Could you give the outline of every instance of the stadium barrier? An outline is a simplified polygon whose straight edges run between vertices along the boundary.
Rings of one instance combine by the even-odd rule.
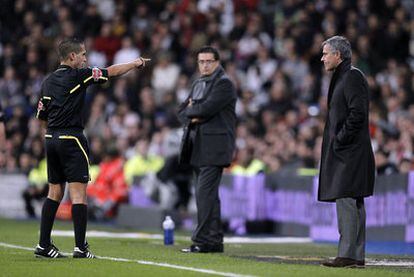
[[[222,206],[222,219],[227,221],[230,229],[239,234],[246,234],[253,230],[257,232],[269,231],[277,235],[286,236],[308,236],[317,241],[337,241],[339,237],[337,230],[336,213],[335,204],[316,201],[317,197],[318,178],[311,176],[299,176],[295,174],[282,172],[266,175],[259,175],[251,177],[227,175],[223,176],[220,188],[220,195]],[[377,177],[374,196],[365,199],[367,216],[367,236],[369,240],[388,241],[399,241],[414,242],[414,171],[409,174],[400,174]],[[132,205],[144,208],[153,208],[154,203],[147,199],[140,186],[137,184],[131,188],[130,199]]]

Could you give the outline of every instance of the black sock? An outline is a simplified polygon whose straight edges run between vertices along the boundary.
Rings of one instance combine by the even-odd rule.
[[[75,239],[76,247],[80,248],[80,249],[84,251],[86,239],[85,241],[87,222],[87,205],[83,204],[73,204],[72,207],[72,215],[74,227]]]
[[[54,222],[55,216],[58,209],[60,203],[49,198],[47,198],[44,203],[43,205],[41,217],[40,234],[39,245],[44,248],[46,248],[50,245],[51,241],[51,233]]]

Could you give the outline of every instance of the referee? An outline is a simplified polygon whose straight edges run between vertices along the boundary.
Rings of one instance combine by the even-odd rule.
[[[34,252],[36,257],[55,258],[65,257],[51,241],[51,233],[56,213],[65,191],[65,184],[68,183],[70,196],[72,203],[72,214],[75,237],[75,246],[72,258],[96,258],[91,252],[85,238],[87,223],[87,207],[86,186],[89,180],[89,173],[88,142],[83,134],[84,124],[82,119],[86,90],[89,85],[103,83],[107,81],[109,77],[121,75],[135,68],[143,67],[150,59],[140,58],[127,63],[113,65],[106,68],[86,68],[86,50],[83,42],[76,39],[68,39],[61,42],[58,47],[58,53],[61,65],[43,81],[36,117],[47,122],[46,141],[46,153],[48,173],[49,191],[48,196],[42,208],[39,243],[36,247]]]

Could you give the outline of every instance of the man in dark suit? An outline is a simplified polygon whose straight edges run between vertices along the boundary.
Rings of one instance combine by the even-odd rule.
[[[195,191],[198,223],[192,237],[193,244],[188,248],[182,249],[182,252],[198,253],[203,252],[223,252],[223,235],[220,214],[219,186],[224,166],[229,166],[232,160],[235,144],[235,128],[236,122],[235,107],[237,96],[234,86],[220,64],[220,59],[218,51],[212,47],[207,46],[200,49],[197,53],[197,60],[200,76],[193,84],[189,96],[179,108],[178,114],[181,122],[185,125],[185,131],[183,137],[180,154],[180,162],[192,164],[195,174]]]
[[[345,37],[335,36],[323,42],[323,53],[322,60],[326,70],[333,73],[329,88],[328,99],[328,111],[323,138],[319,180],[318,201],[336,202],[338,225],[340,237],[338,249],[338,256],[332,261],[323,262],[323,266],[338,267],[363,267],[365,263],[365,223],[366,217],[364,205],[364,197],[372,196],[375,179],[375,163],[370,140],[368,124],[369,94],[367,82],[362,72],[351,65],[351,45]]]

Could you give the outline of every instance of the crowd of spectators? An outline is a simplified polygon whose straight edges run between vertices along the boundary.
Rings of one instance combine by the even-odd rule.
[[[145,167],[136,162],[143,143],[147,145],[146,156],[164,159],[176,153],[179,140],[176,130],[180,127],[175,116],[175,108],[187,95],[196,71],[194,51],[204,45],[212,45],[220,50],[223,66],[235,84],[238,92],[237,115],[239,120],[237,130],[237,146],[240,160],[235,156],[234,166],[239,173],[249,166],[246,154],[259,171],[272,172],[288,168],[318,168],[321,139],[327,107],[326,100],[330,76],[323,69],[321,61],[321,44],[326,38],[339,34],[346,36],[353,46],[353,63],[366,74],[371,92],[370,111],[370,129],[379,175],[413,170],[414,108],[414,43],[414,5],[413,1],[383,0],[285,0],[281,1],[263,0],[184,0],[180,1],[154,0],[126,1],[108,0],[57,0],[49,1],[27,0],[2,0],[0,12],[0,100],[5,111],[8,142],[6,153],[0,153],[0,166],[4,172],[22,172],[27,174],[44,159],[43,132],[39,122],[34,116],[42,79],[57,67],[56,46],[62,38],[75,36],[85,40],[89,64],[104,67],[113,63],[121,63],[142,55],[152,59],[149,67],[112,80],[105,85],[92,87],[87,95],[86,133],[90,143],[91,163],[98,166],[104,159],[108,145],[115,145],[125,164],[135,161],[134,168],[125,175],[140,174]]]

